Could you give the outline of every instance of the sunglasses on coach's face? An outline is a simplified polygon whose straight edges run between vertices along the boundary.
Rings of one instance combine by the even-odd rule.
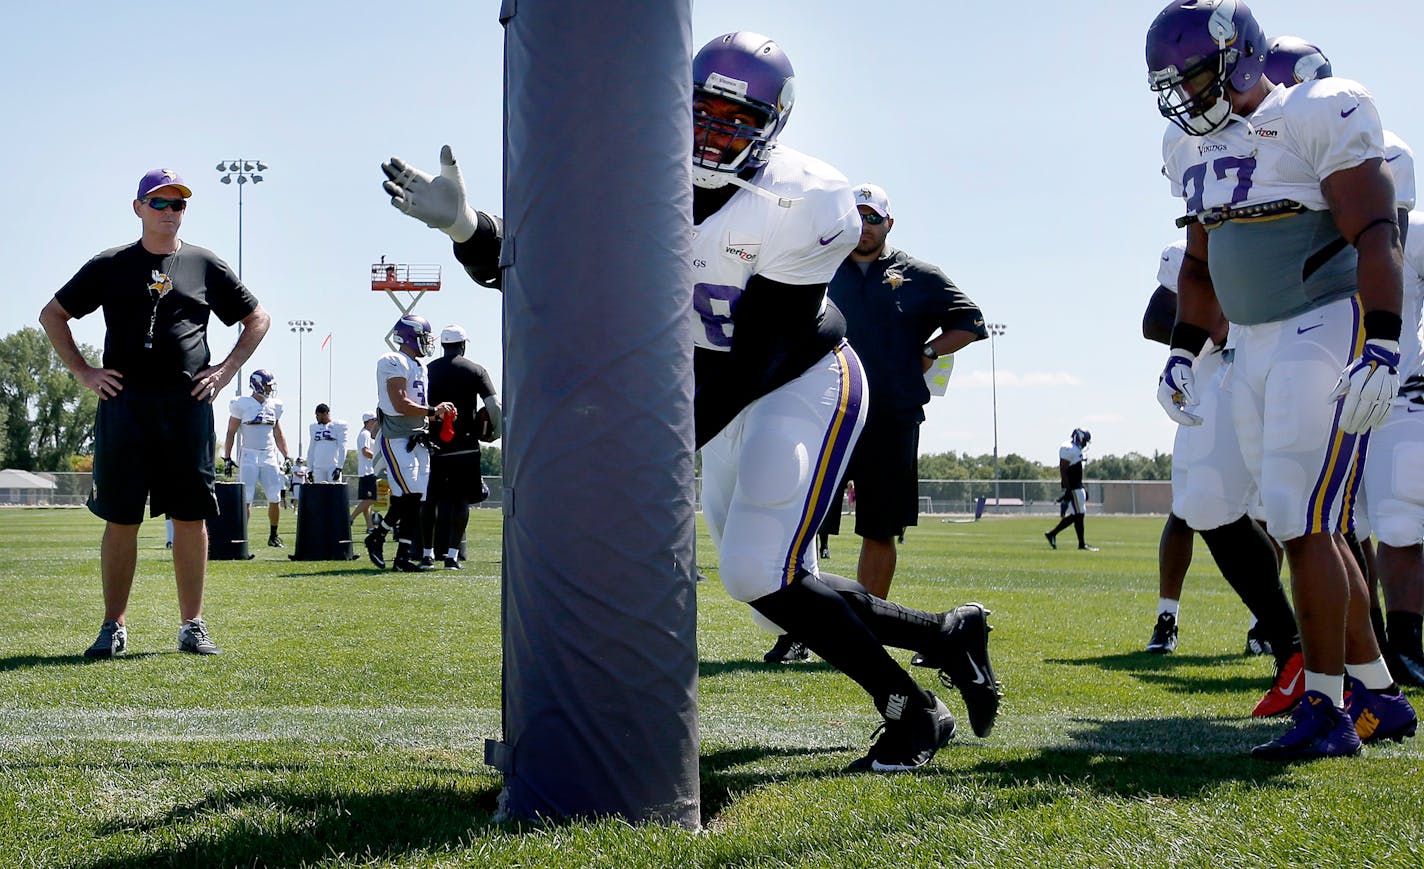
[[[860,216],[865,223],[869,225],[876,226],[880,225],[886,221],[885,217],[873,212],[861,212]]]
[[[186,209],[186,199],[167,199],[159,197],[151,197],[143,200],[152,208],[159,211],[170,209],[176,212],[180,212]]]

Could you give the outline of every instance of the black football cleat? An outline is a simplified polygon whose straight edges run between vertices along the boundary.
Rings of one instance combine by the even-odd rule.
[[[810,653],[804,644],[796,640],[790,634],[780,634],[773,647],[763,655],[763,660],[767,663],[792,663],[806,661],[810,659]]]
[[[386,564],[383,552],[385,540],[388,532],[377,523],[365,536],[364,543],[366,551],[371,562],[380,569],[386,569]]]
[[[892,772],[913,770],[927,765],[941,747],[954,737],[956,730],[955,720],[943,702],[928,693],[929,704],[912,709],[905,709],[907,698],[903,695],[891,696],[886,713],[886,719],[877,730],[878,737],[867,754],[846,767],[846,772]]]
[[[964,701],[972,730],[980,739],[989,736],[994,726],[1002,695],[1001,687],[993,672],[988,653],[988,635],[991,629],[987,622],[988,611],[979,603],[968,603],[941,614],[942,624],[939,640],[933,649],[924,650],[912,661],[913,665],[938,669],[941,682],[947,687],[956,687]]]

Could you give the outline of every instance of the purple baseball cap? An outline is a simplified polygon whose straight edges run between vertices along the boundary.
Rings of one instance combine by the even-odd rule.
[[[171,186],[177,187],[185,198],[193,196],[192,191],[184,184],[180,175],[174,170],[163,168],[149,170],[139,181],[136,199],[143,199],[162,187]]]

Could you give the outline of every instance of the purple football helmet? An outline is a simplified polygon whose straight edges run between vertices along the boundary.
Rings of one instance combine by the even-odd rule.
[[[393,333],[398,345],[409,348],[418,358],[432,355],[434,344],[434,337],[433,329],[429,321],[418,315],[407,314],[401,318],[393,328]]]
[[[1290,36],[1278,36],[1269,41],[1264,75],[1274,83],[1289,86],[1316,79],[1330,77],[1332,73],[1330,62],[1318,47],[1298,37]]]
[[[712,97],[729,100],[747,108],[761,124],[757,126],[714,118],[694,109],[693,181],[696,186],[707,188],[722,187],[741,170],[764,166],[776,138],[785,125],[794,101],[794,73],[791,63],[776,42],[761,34],[744,31],[721,35],[704,46],[692,60],[694,99]],[[708,137],[714,133],[733,136],[732,146],[716,151],[708,146]],[[739,151],[735,147],[737,140],[747,141],[747,145]]]
[[[1145,39],[1150,88],[1158,95],[1159,113],[1191,136],[1204,136],[1225,127],[1232,110],[1226,87],[1243,94],[1263,77],[1267,54],[1265,35],[1246,4],[1237,0],[1173,0],[1154,20]]]
[[[265,369],[258,369],[249,376],[249,384],[251,391],[254,395],[258,394],[269,396],[275,394],[275,376],[269,371]]]
[[[1071,435],[1071,442],[1080,449],[1086,448],[1091,440],[1091,434],[1088,430],[1080,428],[1075,428]]]

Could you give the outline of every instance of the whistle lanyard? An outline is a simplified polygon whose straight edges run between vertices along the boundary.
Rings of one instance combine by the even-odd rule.
[[[159,303],[164,296],[173,289],[173,281],[171,275],[175,273],[181,249],[181,241],[167,264],[165,271],[161,272],[157,269],[153,269],[151,273],[151,283],[147,286],[153,301],[147,333],[143,349],[152,349]]]

